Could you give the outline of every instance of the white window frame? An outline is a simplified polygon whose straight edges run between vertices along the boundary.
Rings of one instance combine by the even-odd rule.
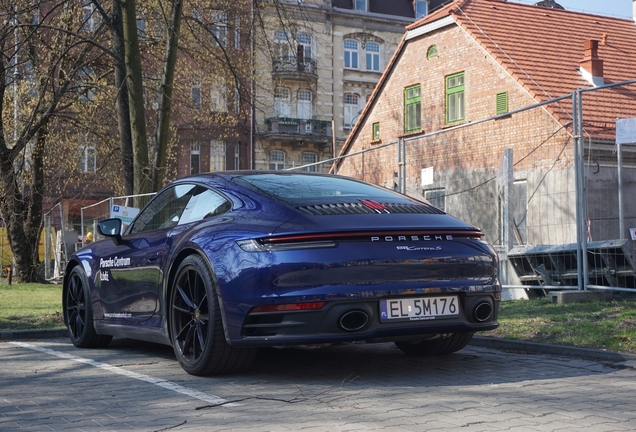
[[[368,11],[368,0],[354,0],[354,8],[355,10],[364,11]]]
[[[347,69],[359,69],[359,61],[360,57],[359,42],[354,39],[344,39],[344,67]]]
[[[308,152],[303,152],[302,154],[302,158],[301,162],[303,166],[304,165],[315,163],[318,162],[318,157],[316,153]],[[311,166],[302,168],[302,171],[311,172],[316,172],[317,165],[313,165]]]
[[[223,113],[227,112],[227,86],[225,80],[225,78],[221,76],[216,76],[213,80],[210,93],[211,97],[210,101],[211,107],[211,112],[219,112]]]
[[[382,67],[380,54],[381,50],[381,45],[377,42],[371,41],[365,43],[365,62],[366,70],[371,71],[380,72]],[[377,47],[377,51],[369,49],[370,45],[372,47]]]
[[[429,1],[427,0],[415,0],[414,5],[415,18],[420,19],[428,15]]]
[[[311,91],[306,89],[299,89],[297,96],[297,115],[299,119],[303,119],[308,120],[312,119],[313,113],[313,95]]]
[[[95,31],[99,26],[101,22],[101,17],[95,5],[89,0],[83,0],[82,9],[82,17],[84,25],[83,27],[86,31],[91,32]]]
[[[193,77],[192,81],[191,90],[192,107],[196,110],[200,110],[201,108],[202,97],[201,90],[201,81],[200,77]]]
[[[189,174],[199,174],[201,171],[200,145],[200,141],[193,141],[190,145],[190,169]]]
[[[227,19],[228,21],[227,12],[220,10],[212,10],[211,15],[212,23],[211,27],[211,31],[215,37],[220,46],[225,47],[227,43]]]
[[[288,61],[290,56],[290,49],[288,36],[286,32],[277,29],[274,33],[274,55],[275,59]]]
[[[302,62],[306,60],[310,60],[312,57],[312,47],[313,39],[311,35],[303,32],[304,33],[298,33],[297,38],[298,45],[303,46],[303,58],[298,60]]]
[[[277,87],[274,92],[274,116],[281,118],[288,118],[291,116],[290,103],[290,89],[283,87]]]
[[[352,93],[344,93],[344,128],[350,128],[354,125],[359,113],[360,100],[360,96],[356,94]]]
[[[234,47],[236,50],[240,50],[241,48],[240,25],[240,16],[236,15],[234,22]]]
[[[284,170],[286,162],[286,156],[284,151],[278,150],[271,150],[269,158],[269,170]]]
[[[80,158],[79,165],[80,172],[93,174],[96,173],[97,160],[97,156],[96,147],[94,143],[94,138],[87,134],[82,137],[82,142],[79,148],[79,154]]]
[[[210,172],[223,171],[226,169],[226,145],[225,141],[219,140],[212,140],[210,143]]]
[[[239,170],[240,168],[240,144],[235,144],[234,149],[234,168],[235,170]]]

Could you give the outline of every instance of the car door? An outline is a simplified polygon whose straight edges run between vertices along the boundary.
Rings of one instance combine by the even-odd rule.
[[[152,199],[132,223],[119,245],[113,244],[100,256],[98,282],[100,289],[100,303],[102,307],[104,321],[113,324],[131,324],[149,319],[157,312],[160,304],[159,299],[161,292],[162,277],[170,245],[169,238],[174,226],[178,224],[191,196],[191,192],[196,186],[192,184],[179,184],[166,189]]]

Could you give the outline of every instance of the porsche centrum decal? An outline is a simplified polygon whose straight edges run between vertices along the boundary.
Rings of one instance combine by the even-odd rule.
[[[104,271],[101,269],[106,269],[122,267],[126,267],[130,266],[130,258],[119,257],[115,256],[110,258],[100,258],[100,281],[109,281],[109,271]]]

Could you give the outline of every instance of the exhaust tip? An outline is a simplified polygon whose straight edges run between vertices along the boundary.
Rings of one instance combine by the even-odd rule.
[[[491,303],[487,302],[481,302],[474,308],[473,315],[474,319],[479,322],[484,322],[490,319],[492,315],[493,311],[493,307]]]
[[[339,327],[343,330],[351,332],[360,330],[366,326],[369,320],[369,316],[366,312],[358,310],[355,310],[344,313],[339,319],[338,322]]]

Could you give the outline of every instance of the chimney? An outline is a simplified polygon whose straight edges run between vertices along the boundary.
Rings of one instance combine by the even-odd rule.
[[[633,12],[632,18],[636,21],[636,0],[632,0],[632,4]]]
[[[580,62],[580,71],[583,77],[595,87],[604,85],[605,84],[603,76],[603,60],[598,57],[598,52],[599,40],[586,40],[584,43],[584,57]]]

